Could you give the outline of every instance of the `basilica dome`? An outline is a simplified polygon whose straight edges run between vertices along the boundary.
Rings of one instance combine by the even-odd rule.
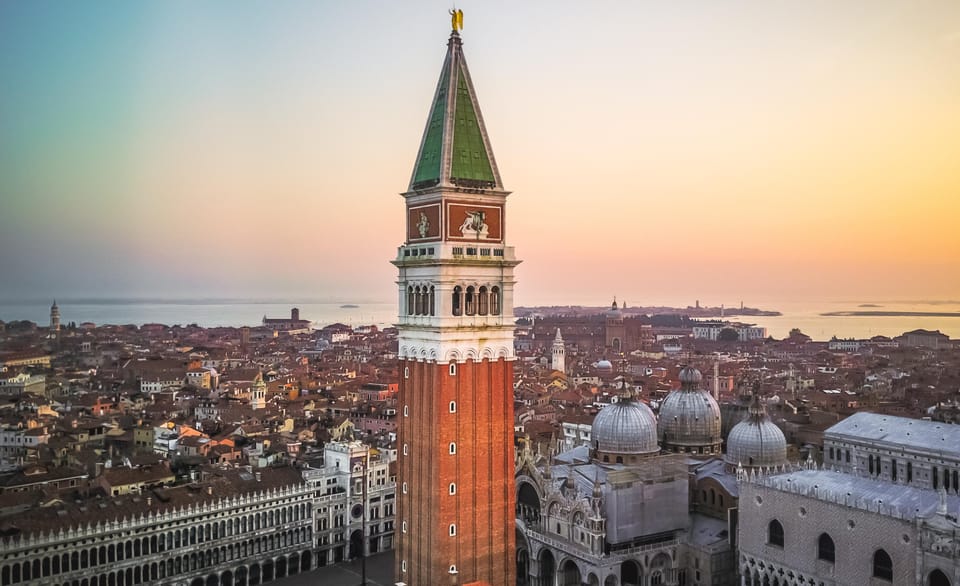
[[[662,446],[665,451],[699,454],[720,453],[722,442],[720,407],[710,393],[701,387],[702,375],[698,370],[689,366],[683,368],[680,373],[681,388],[670,393],[661,405],[659,413],[658,435]]]
[[[659,452],[656,430],[656,417],[646,404],[628,397],[604,407],[594,419],[591,432],[594,448],[598,459],[623,462],[622,456],[634,456],[655,454]]]
[[[772,467],[787,464],[787,447],[784,434],[769,418],[763,406],[755,395],[745,419],[732,428],[727,437],[727,452],[724,459],[728,465],[750,467]]]

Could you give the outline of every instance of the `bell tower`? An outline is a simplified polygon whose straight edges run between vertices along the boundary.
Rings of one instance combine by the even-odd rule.
[[[515,506],[513,428],[513,309],[514,267],[519,263],[506,239],[505,203],[509,193],[503,187],[462,50],[462,13],[453,12],[453,28],[408,190],[403,194],[406,206],[406,239],[392,262],[398,269],[399,345],[398,530],[395,580],[411,586],[466,584],[510,585],[515,583]]]
[[[552,355],[551,368],[556,371],[565,372],[565,351],[564,342],[559,328],[558,327],[552,347]]]

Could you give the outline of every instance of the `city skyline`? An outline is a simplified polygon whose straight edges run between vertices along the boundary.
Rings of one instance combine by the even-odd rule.
[[[848,298],[953,299],[960,288],[960,238],[951,223],[958,217],[960,177],[960,6],[950,2],[780,6],[744,1],[721,7],[702,2],[686,6],[619,6],[467,4],[463,38],[505,187],[512,191],[509,239],[524,252],[517,303],[526,305],[607,300],[613,293],[636,306],[673,299],[750,300]],[[9,274],[0,297],[284,297],[393,299],[391,255],[403,238],[400,192],[408,185],[447,29],[444,2],[409,7],[384,4],[190,4],[4,5],[0,11],[0,189],[9,212],[0,217],[0,263]]]

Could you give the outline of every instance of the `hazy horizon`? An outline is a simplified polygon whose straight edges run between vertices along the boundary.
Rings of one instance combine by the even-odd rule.
[[[517,305],[604,305],[615,296],[635,306],[685,303],[762,306],[774,300],[953,300],[960,285],[960,4],[952,0],[779,4],[743,0],[719,4],[703,0],[684,4],[630,4],[463,2],[464,48],[503,181],[509,190],[506,237],[524,263],[518,267]],[[0,4],[0,269],[5,274],[0,299],[185,298],[388,302],[396,298],[395,269],[389,262],[403,238],[403,200],[449,33],[448,3],[206,2],[60,4],[40,1]]]

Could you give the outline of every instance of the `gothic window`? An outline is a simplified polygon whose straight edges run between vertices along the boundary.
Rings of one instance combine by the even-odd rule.
[[[784,532],[782,524],[777,520],[775,519],[770,521],[768,527],[768,544],[779,547],[784,547]]]
[[[501,306],[500,291],[499,287],[495,286],[491,288],[490,297],[490,315],[501,315]]]
[[[940,570],[936,569],[929,575],[928,580],[928,586],[951,586],[951,583],[948,577]]]
[[[488,315],[488,289],[484,286],[480,286],[478,293],[478,315]]]
[[[475,290],[473,286],[468,286],[466,290],[464,306],[464,311],[466,315],[476,315],[476,294]]]
[[[887,552],[883,549],[879,549],[874,553],[873,560],[873,577],[889,581],[892,581],[893,573],[892,560]]]
[[[831,563],[835,563],[835,545],[833,540],[827,533],[823,533],[818,537],[817,558]]]
[[[452,298],[452,312],[454,316],[459,316],[463,314],[463,310],[461,305],[462,293],[462,287],[458,285],[454,287]]]

